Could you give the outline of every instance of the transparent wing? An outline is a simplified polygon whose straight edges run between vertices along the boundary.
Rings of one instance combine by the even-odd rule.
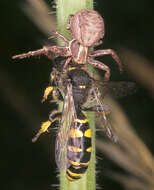
[[[112,141],[117,142],[118,138],[116,134],[113,126],[112,125],[110,118],[110,111],[108,107],[108,106],[105,105],[103,101],[102,96],[99,91],[98,88],[95,88],[93,91],[94,95],[93,93],[94,97],[95,107],[97,107],[96,114],[96,125],[104,129],[102,130],[106,133],[107,137],[111,139]]]
[[[107,94],[110,94],[116,98],[124,97],[128,95],[131,95],[135,93],[137,89],[136,83],[134,82],[124,81],[120,81],[116,82],[110,81],[106,83],[103,82],[99,80],[94,80],[96,85],[97,85],[102,93],[103,97]]]
[[[112,124],[110,116],[111,116],[110,110],[106,111],[107,110],[106,107],[108,106],[104,105],[104,104],[103,100],[106,94],[110,94],[117,98],[126,96],[135,93],[137,89],[136,84],[137,83],[125,81],[121,81],[115,82],[111,81],[107,83],[104,83],[100,81],[94,81],[94,86],[92,91],[91,96],[94,101],[93,100],[93,105],[100,107],[97,110],[97,112],[96,125],[103,128],[103,130],[109,138],[115,142],[117,142],[118,138],[114,129],[114,127]],[[98,88],[96,87],[95,86],[95,85],[99,87]]]
[[[109,84],[104,85],[102,89],[105,95],[105,91],[108,92],[115,97],[122,97],[133,94],[134,92],[135,94],[137,87],[136,89],[136,84],[133,82],[119,81],[121,82],[111,82],[113,81],[109,82]]]
[[[100,128],[102,128],[103,131],[109,139],[116,143],[118,140],[118,136],[117,136],[110,118],[110,114],[108,112],[107,116],[105,112],[105,115],[104,113],[100,113],[103,115],[99,115],[96,119],[96,126]]]
[[[99,74],[100,73],[96,71],[95,74],[95,78],[92,78],[93,81],[97,86],[103,95],[103,98],[107,93],[108,95],[108,93],[117,98],[122,97],[129,95],[131,95],[135,93],[137,89],[137,86],[135,82],[125,81],[109,81],[106,83],[103,82],[103,77]]]
[[[65,169],[67,166],[67,145],[69,133],[70,127],[72,123],[72,121],[76,118],[76,114],[73,97],[72,90],[72,86],[70,82],[68,82],[67,87],[66,86],[67,90],[64,99],[63,106],[62,117],[59,129],[58,134],[56,138],[55,156],[57,165],[59,169]]]

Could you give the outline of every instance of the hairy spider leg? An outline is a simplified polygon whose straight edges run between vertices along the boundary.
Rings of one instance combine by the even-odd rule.
[[[108,66],[101,62],[90,58],[88,58],[88,63],[96,67],[97,68],[101,69],[105,71],[104,79],[104,83],[105,82],[109,81],[110,75],[110,68]]]
[[[90,53],[91,58],[92,57],[95,57],[107,55],[111,55],[114,60],[115,60],[119,67],[120,72],[122,72],[123,68],[122,69],[122,65],[119,58],[117,54],[114,50],[110,49],[105,49],[107,50],[97,50]]]
[[[26,53],[21,54],[13,56],[12,59],[22,59],[28,57],[42,55],[46,55],[50,60],[51,58],[51,57],[50,53],[54,53],[64,57],[72,56],[71,55],[69,51],[69,48],[68,47],[60,46],[43,46],[43,48],[35,51],[30,51]]]

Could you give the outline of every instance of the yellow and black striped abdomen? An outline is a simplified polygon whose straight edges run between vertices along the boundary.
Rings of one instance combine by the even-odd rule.
[[[67,146],[67,168],[66,175],[68,180],[70,181],[74,181],[81,178],[85,173],[88,167],[91,155],[91,149],[92,151],[91,144],[91,131],[89,127],[88,121],[87,119],[81,111],[77,113],[77,117],[70,128],[69,136]]]

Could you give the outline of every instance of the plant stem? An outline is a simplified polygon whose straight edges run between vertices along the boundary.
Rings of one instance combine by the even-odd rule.
[[[77,1],[73,0],[57,0],[57,8],[56,12],[57,16],[57,23],[58,31],[62,33],[65,37],[70,38],[70,36],[67,31],[66,29],[66,25],[67,19],[70,14],[74,14],[75,13],[79,10],[84,9],[93,9],[93,0],[75,0]],[[64,42],[60,41],[60,45],[64,44],[62,43]]]
[[[77,189],[84,190],[94,190],[96,189],[95,170],[95,165],[96,161],[95,156],[95,130],[94,113],[85,113],[85,114],[88,118],[90,127],[92,131],[92,153],[90,163],[87,171],[85,175],[79,180],[74,182],[70,182],[67,180],[65,175],[66,171],[61,171],[60,174],[60,189],[63,190],[79,190]],[[78,10],[83,9],[93,9],[93,0],[57,0],[57,23],[58,31],[62,33],[63,35],[69,39],[71,39],[71,37],[66,30],[66,22],[69,15],[72,14],[76,13]],[[60,40],[58,42],[59,45],[64,45],[64,42]],[[90,68],[91,73],[92,75],[92,68]]]

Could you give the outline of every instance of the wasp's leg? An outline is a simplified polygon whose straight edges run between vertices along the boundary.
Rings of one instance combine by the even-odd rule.
[[[50,127],[51,123],[52,122],[48,120],[48,121],[42,123],[41,128],[35,136],[33,137],[32,142],[36,142],[39,137],[42,133],[46,132],[49,127]]]
[[[85,111],[91,111],[95,112],[100,113],[100,114],[104,112],[106,116],[107,115],[110,114],[110,110],[108,106],[105,106],[95,105],[91,107],[82,107],[82,110]]]
[[[96,114],[97,121],[96,119],[96,124],[101,126],[103,127],[103,131],[105,132],[107,137],[112,140],[112,141],[117,142],[118,138],[115,132],[113,127],[112,126],[112,125],[109,120],[108,116],[110,116],[110,110],[108,106],[104,106],[96,105],[95,106],[87,108],[83,107],[82,110],[85,111],[91,111],[96,112],[97,116]]]
[[[48,128],[52,125],[51,124],[58,120],[61,120],[61,116],[58,115],[58,114],[62,115],[60,114],[62,113],[55,110],[49,115],[49,120],[45,122],[42,123],[41,128],[38,132],[34,137],[32,140],[32,142],[36,142],[40,135],[45,132],[48,132]]]
[[[71,13],[68,17],[66,25],[66,28],[71,35],[71,24],[72,18],[75,16],[72,14]]]
[[[111,55],[114,60],[115,60],[119,67],[120,72],[122,72],[123,68],[122,70],[122,65],[119,58],[117,54],[114,50],[110,49],[105,49],[107,50],[98,50],[91,52],[90,56],[93,57],[102,56],[107,55]]]
[[[45,55],[51,59],[51,53],[54,53],[59,55],[65,57],[71,56],[71,54],[68,47],[60,46],[43,46],[43,48],[35,51],[30,51],[26,53],[21,54],[13,56],[12,59],[22,59],[28,57],[41,55]]]
[[[62,40],[68,44],[69,44],[69,40],[63,36],[60,32],[56,31],[52,31],[53,36],[61,38]]]
[[[57,110],[55,110],[51,112],[49,116],[49,119],[52,123],[58,120],[61,120],[62,112]]]
[[[53,86],[49,86],[44,90],[44,93],[43,97],[41,101],[43,103],[48,97],[52,92],[53,94],[54,88]]]
[[[49,86],[45,89],[43,97],[41,102],[44,102],[48,97],[51,93],[52,93],[52,94],[54,101],[54,102],[63,101],[63,98],[61,93],[57,86],[58,82],[58,72],[55,70],[53,70],[50,74],[50,86]]]
[[[109,80],[110,76],[110,68],[106,65],[99,61],[89,58],[88,59],[88,63],[89,63],[97,68],[101,69],[105,71],[106,71],[104,77],[104,81],[107,82]]]
[[[53,100],[56,102],[64,101],[63,97],[59,89],[57,87],[53,92],[52,97],[53,95]]]
[[[45,89],[43,97],[41,101],[42,103],[47,99],[50,94],[52,94],[53,100],[53,102],[56,102],[63,101],[63,97],[60,91],[57,87],[51,86],[49,86]]]
[[[55,70],[51,72],[50,75],[50,86],[49,86],[44,90],[44,94],[42,99],[41,102],[43,103],[48,97],[51,93],[53,94],[56,87],[55,88],[56,75],[56,71]]]

